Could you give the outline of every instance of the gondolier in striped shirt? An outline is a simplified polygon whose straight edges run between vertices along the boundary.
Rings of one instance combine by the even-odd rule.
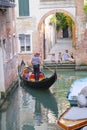
[[[35,53],[33,58],[32,58],[31,62],[33,66],[33,69],[35,77],[35,81],[38,81],[39,79],[40,67],[40,63],[41,63],[40,59],[39,55],[40,57],[40,53]]]

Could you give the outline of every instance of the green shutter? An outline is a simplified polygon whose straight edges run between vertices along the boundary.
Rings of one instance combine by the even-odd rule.
[[[29,0],[19,0],[19,16],[29,16]]]

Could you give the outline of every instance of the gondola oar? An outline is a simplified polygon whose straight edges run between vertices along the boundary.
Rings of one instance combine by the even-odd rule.
[[[54,70],[49,67],[45,66],[45,68],[47,68],[50,72],[54,72]],[[65,78],[61,75],[57,74],[57,79],[58,77],[62,79],[63,79]],[[55,70],[56,70],[56,69],[55,68]]]

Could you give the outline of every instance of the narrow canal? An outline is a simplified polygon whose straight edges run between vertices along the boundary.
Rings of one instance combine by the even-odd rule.
[[[57,72],[58,76],[57,80],[53,86],[48,90],[44,91],[36,90],[28,88],[22,84],[21,83],[19,79],[19,86],[16,90],[15,92],[11,93],[0,112],[0,130],[60,130],[57,125],[56,123],[58,118],[62,112],[63,112],[69,107],[69,103],[66,98],[67,92],[74,80],[78,79],[82,77],[87,77],[87,72],[78,71],[80,72],[72,71],[61,71]],[[50,76],[52,73],[48,71],[44,71],[47,76]]]

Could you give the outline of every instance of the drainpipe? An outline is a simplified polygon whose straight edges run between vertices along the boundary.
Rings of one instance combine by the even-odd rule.
[[[43,57],[45,60],[45,21],[43,21]]]

